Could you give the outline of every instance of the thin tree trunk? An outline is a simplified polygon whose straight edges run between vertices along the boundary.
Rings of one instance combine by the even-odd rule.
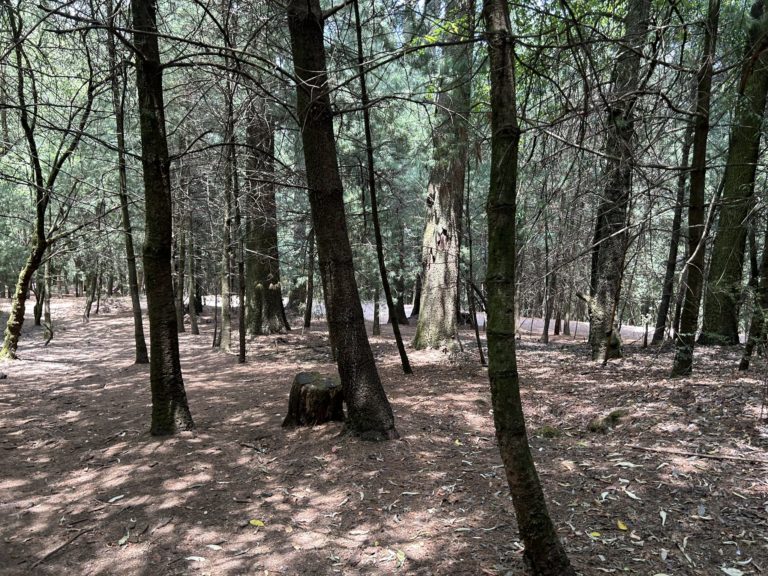
[[[168,151],[165,127],[162,74],[158,45],[155,4],[154,0],[131,0],[134,27],[133,41],[138,51],[136,66],[144,185],[145,189],[145,240],[143,254],[150,332],[150,376],[152,395],[151,435],[167,435],[179,430],[191,430],[194,425],[188,406],[181,370],[171,267],[172,225],[172,208]]]
[[[196,261],[195,254],[194,231],[191,213],[187,217],[189,241],[189,260],[188,271],[189,277],[188,286],[189,302],[188,307],[190,318],[191,333],[194,335],[199,335],[198,316],[196,298]]]
[[[324,47],[322,11],[318,0],[292,0],[288,7],[288,20],[295,73],[297,78],[297,114],[302,136],[310,200],[331,341],[337,350],[337,364],[348,411],[344,429],[365,439],[375,440],[397,438],[393,414],[380,380],[365,329],[363,313],[354,273],[351,249],[344,212],[343,189],[338,166]]]
[[[107,37],[107,47],[111,73],[111,89],[113,112],[115,116],[118,164],[118,192],[121,208],[121,220],[125,247],[129,289],[132,306],[134,330],[135,354],[135,364],[147,364],[149,360],[143,326],[136,261],[133,239],[133,231],[131,223],[127,190],[127,173],[126,169],[124,107],[125,90],[120,89],[121,80],[123,87],[127,86],[127,81],[124,62],[118,64],[117,59],[114,35],[111,30]],[[108,0],[107,9],[110,16],[110,24],[114,29],[118,12],[113,9],[111,0]]]
[[[680,241],[682,221],[682,214],[685,198],[685,193],[693,134],[694,123],[689,121],[685,132],[682,149],[680,171],[678,175],[676,196],[669,251],[666,266],[661,298],[657,313],[654,333],[651,341],[651,345],[660,344],[664,339],[664,334],[668,319],[670,305],[674,291],[674,277],[677,266],[677,260]]]
[[[46,260],[44,267],[44,293],[43,316],[43,321],[45,345],[47,346],[53,338],[54,334],[50,303],[52,287],[52,264],[50,258]]]
[[[315,249],[314,234],[314,230],[310,230],[308,241],[307,260],[307,268],[306,291],[307,291],[303,322],[304,328],[310,328],[312,315],[314,288],[314,267],[315,257],[314,253]]]
[[[530,450],[520,394],[515,348],[515,326],[516,192],[518,151],[520,132],[516,114],[514,42],[506,0],[487,0],[483,8],[488,43],[491,83],[491,164],[490,186],[487,202],[488,228],[488,267],[487,271],[489,374],[496,434],[521,537],[525,546],[525,557],[534,576],[575,576],[548,512],[544,495]]]
[[[711,90],[720,8],[720,0],[709,0],[708,15],[705,25],[702,59],[697,77],[696,113],[693,142],[693,149],[688,220],[688,250],[689,258],[686,264],[687,280],[685,286],[685,297],[681,312],[680,323],[680,330],[675,339],[675,356],[672,371],[672,376],[682,376],[692,373],[694,347],[704,278],[705,250],[704,234],[705,220],[704,216],[706,168],[706,152],[709,129]]]
[[[176,311],[178,332],[181,333],[185,332],[184,321],[184,295],[186,267],[186,233],[183,218],[179,217],[176,246],[178,251],[176,280],[175,289],[175,305]],[[179,210],[183,213],[183,207]]]
[[[371,209],[379,270],[381,282],[403,371],[406,374],[413,374],[408,358],[400,331],[398,315],[392,295],[386,268],[378,209],[377,188],[374,162],[372,136],[368,95],[364,63],[365,57],[363,52],[362,31],[358,0],[353,0],[356,25],[358,69],[361,91],[361,101],[363,109],[367,164],[368,187],[370,195]],[[375,307],[379,305],[378,298],[378,285],[377,283]]]

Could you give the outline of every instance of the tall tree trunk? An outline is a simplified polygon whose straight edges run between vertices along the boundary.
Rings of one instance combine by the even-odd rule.
[[[709,129],[711,91],[717,33],[720,11],[720,0],[709,0],[707,20],[705,24],[702,59],[697,76],[696,111],[693,144],[688,222],[688,258],[685,269],[687,276],[686,284],[679,289],[686,291],[680,318],[680,330],[675,339],[675,356],[672,371],[672,376],[682,376],[692,373],[693,356],[703,284],[703,273],[705,261],[705,219],[704,215],[706,168],[706,152]]]
[[[589,308],[590,314],[590,342],[593,361],[606,362],[610,355],[620,355],[610,343],[618,332],[616,320],[622,285],[622,278],[628,243],[627,227],[632,184],[632,175],[635,152],[635,107],[638,96],[640,67],[642,59],[642,51],[649,24],[650,0],[630,0],[625,21],[626,30],[612,74],[613,93],[608,98],[606,148],[609,155],[603,170],[605,185],[598,208],[593,248],[591,299]]]
[[[151,435],[167,435],[179,430],[188,430],[194,427],[188,404],[181,371],[171,266],[172,226],[172,209],[169,160],[165,126],[162,75],[157,36],[155,0],[132,0],[134,43],[138,51],[136,63],[143,173],[145,192],[145,240],[143,254],[150,333],[150,375],[152,395]]]
[[[411,318],[420,316],[420,307],[422,292],[422,278],[421,273],[417,273],[414,281],[413,296],[413,301],[412,308],[410,316]]]
[[[246,267],[247,274],[248,330],[252,335],[279,333],[289,329],[283,304],[278,245],[277,214],[274,179],[274,128],[265,110],[256,110],[256,101],[247,129],[247,142],[249,150],[247,160],[248,175],[247,234],[247,246]]]
[[[297,77],[297,114],[302,136],[310,200],[327,316],[331,339],[337,350],[337,364],[348,412],[345,428],[348,432],[373,440],[394,438],[398,436],[394,423],[394,416],[380,380],[365,329],[363,313],[353,267],[352,254],[344,211],[343,190],[338,166],[323,39],[324,24],[319,0],[292,0],[288,8],[288,19],[295,73]]]
[[[470,111],[470,84],[467,80],[471,73],[472,43],[459,44],[443,49],[439,95],[437,99],[437,123],[432,133],[434,165],[429,176],[426,205],[426,217],[422,247],[422,292],[417,326],[413,344],[415,349],[436,348],[451,344],[457,332],[456,312],[459,300],[458,282],[464,186],[468,153],[468,119]],[[470,13],[467,0],[451,0],[446,4],[446,20]],[[461,40],[459,34],[448,34],[446,40]],[[462,33],[466,37],[471,36],[471,26]]]
[[[118,64],[114,33],[110,30],[107,39],[107,46],[111,75],[111,91],[113,112],[115,117],[117,144],[118,168],[118,192],[121,209],[121,220],[125,247],[129,289],[132,307],[134,330],[135,354],[135,364],[148,364],[149,359],[143,326],[137,270],[127,188],[127,172],[126,168],[124,106],[125,90],[121,88],[121,82],[124,89],[127,85],[126,68],[124,61]],[[110,24],[114,29],[118,12],[113,10],[112,1],[108,0],[107,8],[110,15]]]
[[[370,195],[372,217],[380,277],[394,334],[403,372],[407,374],[413,374],[399,328],[400,324],[387,273],[383,248],[383,242],[378,210],[377,187],[373,151],[372,134],[366,76],[364,64],[365,56],[363,52],[362,29],[360,17],[358,0],[353,0],[356,26],[358,69],[361,91],[361,101],[363,109],[367,164],[368,187]],[[376,284],[376,297],[374,305],[378,307],[378,284]]]
[[[739,343],[739,308],[742,290],[742,279],[747,228],[746,223],[752,206],[757,164],[760,156],[760,140],[768,90],[768,13],[765,9],[763,0],[759,0],[747,16],[747,41],[737,102],[730,137],[727,161],[724,176],[722,203],[707,279],[702,331],[698,341],[703,345],[731,345]]]
[[[694,123],[688,122],[685,133],[682,149],[680,170],[677,180],[677,187],[669,251],[667,259],[660,303],[658,309],[654,332],[651,342],[652,345],[659,344],[663,341],[669,314],[669,310],[674,290],[674,277],[677,266],[678,251],[680,242],[682,219],[682,212],[685,199],[685,190],[688,177],[688,167],[690,159],[690,151],[692,143]]]
[[[534,576],[576,576],[549,515],[529,446],[520,394],[515,351],[515,330],[516,188],[518,153],[520,134],[516,113],[514,42],[506,0],[487,0],[483,9],[489,49],[491,92],[491,164],[490,187],[487,201],[488,229],[488,321],[489,375],[496,433],[521,537],[525,546],[525,557]]]

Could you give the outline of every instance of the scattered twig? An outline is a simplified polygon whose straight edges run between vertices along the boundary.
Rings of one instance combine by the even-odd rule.
[[[768,460],[757,458],[751,458],[718,454],[698,453],[672,449],[648,447],[632,444],[628,444],[627,447],[640,450],[674,455],[713,459],[738,461],[764,464],[768,465]]]
[[[73,542],[82,535],[93,530],[93,528],[86,528],[80,530],[73,536],[68,540],[43,556],[43,557],[31,565],[31,569],[33,569],[50,558],[52,556]]]

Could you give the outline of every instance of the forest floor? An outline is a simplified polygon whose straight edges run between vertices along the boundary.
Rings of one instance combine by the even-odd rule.
[[[133,365],[132,321],[127,300],[110,301],[87,323],[81,322],[82,299],[54,300],[55,339],[44,348],[39,328],[28,327],[19,347],[20,360],[0,365],[0,456],[0,575],[110,574],[156,576],[192,574],[328,575],[333,574],[493,575],[522,574],[521,546],[494,436],[487,376],[473,352],[449,356],[439,351],[409,352],[415,375],[403,376],[389,327],[372,340],[384,384],[394,409],[401,440],[375,444],[339,435],[340,424],[288,430],[281,428],[292,378],[299,371],[335,372],[323,326],[250,341],[247,364],[238,366],[236,356],[211,350],[212,323],[202,323],[200,336],[181,334],[182,365],[196,432],[155,439],[148,434],[150,407],[148,367]],[[556,336],[547,346],[525,335],[519,343],[519,367],[531,445],[555,523],[579,574],[702,575],[768,574],[768,423],[766,417],[766,362],[757,358],[748,374],[736,371],[739,349],[698,348],[695,377],[670,380],[671,350],[626,345],[626,358],[603,367],[588,363],[585,342]],[[469,351],[471,331],[461,334]]]

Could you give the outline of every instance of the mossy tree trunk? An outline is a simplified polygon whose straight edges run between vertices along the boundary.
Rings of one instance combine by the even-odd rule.
[[[168,435],[180,430],[188,430],[194,427],[188,404],[181,370],[171,262],[172,234],[172,208],[170,171],[164,113],[162,74],[157,35],[155,0],[132,0],[134,43],[138,50],[136,65],[143,176],[145,191],[145,239],[143,255],[150,333],[150,375],[152,398],[151,435]]]
[[[606,114],[607,131],[605,148],[608,154],[603,170],[604,187],[601,194],[595,225],[590,294],[594,301],[590,308],[590,343],[593,361],[607,362],[610,341],[617,331],[616,320],[621,292],[624,266],[628,244],[627,228],[632,185],[632,176],[635,152],[635,110],[640,84],[640,68],[642,61],[642,51],[649,24],[650,0],[629,0],[625,23],[625,34],[620,46],[612,76],[612,93],[608,98]]]
[[[688,258],[684,272],[685,281],[679,290],[685,290],[684,300],[681,308],[679,330],[675,338],[675,354],[671,376],[683,376],[691,373],[693,364],[693,355],[704,279],[705,251],[704,232],[705,222],[704,209],[705,199],[706,157],[709,128],[711,91],[717,35],[720,11],[720,0],[709,0],[707,20],[705,24],[702,57],[697,75],[696,108],[691,169],[690,195],[688,214]]]
[[[283,304],[278,245],[277,212],[275,192],[274,153],[274,129],[265,106],[259,106],[255,97],[247,132],[248,155],[247,160],[248,176],[246,258],[247,318],[248,332],[253,335],[279,333],[289,329]]]
[[[301,129],[311,209],[331,340],[337,351],[337,364],[348,411],[345,429],[349,432],[371,441],[398,437],[394,424],[394,416],[380,380],[366,332],[361,304],[355,276],[344,208],[343,189],[339,171],[323,39],[324,22],[319,0],[292,0],[288,7],[288,20],[295,73],[297,77],[297,116]]]
[[[489,375],[496,433],[521,537],[525,546],[525,556],[531,572],[534,576],[576,576],[548,513],[544,495],[530,451],[520,394],[515,351],[515,320],[516,194],[518,151],[520,133],[516,113],[514,40],[506,0],[486,0],[483,10],[488,42],[491,82],[491,164],[490,187],[486,206],[488,219],[488,267],[487,271]]]
[[[760,155],[760,141],[768,91],[768,12],[760,0],[747,15],[747,40],[735,113],[731,132],[723,185],[722,201],[717,231],[715,236],[707,281],[702,330],[698,342],[704,345],[731,345],[739,343],[739,312],[742,290],[742,281],[747,230],[746,222],[752,209],[756,170]]]
[[[440,91],[437,101],[436,124],[432,133],[434,165],[429,176],[426,204],[426,216],[422,247],[422,291],[417,325],[413,345],[415,349],[436,348],[451,344],[457,333],[457,311],[459,300],[459,262],[461,241],[463,200],[468,151],[468,119],[470,111],[470,82],[466,81],[471,71],[472,43],[461,43],[443,49],[441,66]],[[469,13],[467,0],[453,0],[446,4],[446,19]],[[446,40],[454,42],[473,35],[472,26],[453,34],[447,34]]]

